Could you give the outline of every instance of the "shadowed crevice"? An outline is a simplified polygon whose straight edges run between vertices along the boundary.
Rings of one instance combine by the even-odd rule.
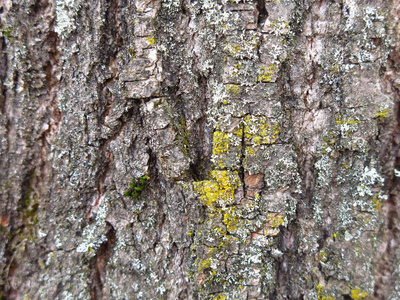
[[[90,289],[91,299],[103,299],[103,289],[106,278],[106,273],[107,265],[116,241],[116,231],[110,223],[106,222],[106,227],[108,230],[106,236],[107,240],[101,244],[95,255],[92,259],[90,263],[91,269],[90,279],[91,279]]]
[[[268,13],[266,9],[265,0],[257,0],[256,9],[257,7],[258,13],[258,17],[257,24],[260,26],[268,17]]]

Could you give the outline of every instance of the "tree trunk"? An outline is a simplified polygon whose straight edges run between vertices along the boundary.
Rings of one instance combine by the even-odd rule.
[[[0,256],[1,262],[0,299],[392,299],[400,299],[399,197],[400,187],[400,74],[400,1],[324,0],[92,0],[0,0],[0,112],[0,196]]]

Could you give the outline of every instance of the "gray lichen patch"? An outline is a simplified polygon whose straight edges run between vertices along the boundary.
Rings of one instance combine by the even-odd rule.
[[[0,273],[0,295],[7,298],[102,299],[367,299],[373,297],[396,299],[399,289],[397,232],[398,140],[396,102],[398,91],[398,29],[397,2],[328,1],[174,0],[98,1],[94,4],[80,1],[4,1],[0,6],[0,66],[0,133],[1,145],[0,222],[1,226],[0,261],[6,266]],[[146,184],[139,184],[146,175]]]
[[[61,0],[56,1],[56,24],[55,31],[59,36],[63,38],[67,38],[77,27],[76,25],[77,21],[76,20],[77,14],[80,8],[81,4],[72,0],[65,1]]]

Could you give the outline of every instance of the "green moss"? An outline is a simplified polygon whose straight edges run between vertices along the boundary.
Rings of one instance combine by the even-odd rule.
[[[24,210],[28,208],[30,206],[31,200],[30,198],[31,188],[28,189],[30,189],[27,195],[23,197],[21,201],[20,202],[20,210]]]
[[[24,211],[23,216],[24,220],[29,224],[27,225],[36,225],[38,222],[38,216],[39,204],[36,200],[33,205],[28,209]]]
[[[29,182],[29,186],[26,188],[25,193],[19,203],[19,207],[18,209],[21,214],[23,222],[29,230],[34,228],[32,227],[38,223],[38,217],[39,203],[37,197],[33,196],[33,182],[36,176],[36,172],[33,172],[30,177]],[[33,237],[33,235],[30,236]]]
[[[11,34],[14,31],[9,27],[5,26],[1,21],[0,23],[0,33],[1,33],[3,37],[10,38]]]
[[[126,196],[132,197],[133,198],[138,199],[142,192],[145,188],[147,185],[150,178],[147,174],[144,174],[144,175],[132,180],[130,184],[129,185],[129,189],[123,194]]]
[[[331,146],[334,145],[337,141],[338,140],[337,133],[332,130],[330,130],[323,136],[323,140],[327,145]]]
[[[5,235],[8,240],[12,239],[13,235],[1,224],[0,225],[0,231]]]
[[[186,120],[184,117],[181,117],[180,124],[179,128],[177,128],[177,134],[178,144],[180,149],[185,156],[189,158],[190,145],[189,142],[189,133],[187,129]]]
[[[172,104],[169,103],[170,97],[167,98],[162,98],[154,103],[154,107],[162,105],[163,109],[170,119],[174,130],[176,134],[177,145],[181,151],[186,157],[190,158],[189,151],[190,153],[190,146],[189,139],[190,135],[187,126],[185,115],[174,111],[174,106],[182,100],[179,96],[176,100],[175,98],[176,103]]]

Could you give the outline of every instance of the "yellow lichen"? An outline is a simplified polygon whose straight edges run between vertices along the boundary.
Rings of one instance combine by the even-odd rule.
[[[279,124],[275,123],[270,124],[267,120],[267,118],[262,116],[258,117],[248,115],[244,119],[244,129],[243,127],[245,139],[253,144],[257,145],[266,144],[274,144],[279,137],[280,129]]]
[[[288,23],[284,21],[278,20],[273,20],[275,21],[271,21],[270,24],[271,26],[276,28],[277,29],[289,29],[290,27]]]
[[[205,268],[206,269],[210,268],[211,264],[211,258],[207,258],[207,259],[199,261],[198,264],[198,272],[202,272]]]
[[[228,151],[230,147],[229,139],[228,135],[220,131],[215,131],[213,137],[214,146],[213,147],[213,155],[218,155],[222,153],[224,153]]]
[[[228,298],[224,295],[222,294],[221,294],[217,295],[219,296],[213,298],[213,300],[224,300]]]
[[[217,129],[213,135],[213,146],[212,159],[214,163],[214,167],[218,169],[222,169],[235,167],[239,161],[241,156],[241,150],[242,146],[241,142],[243,133],[243,126],[239,123],[234,127],[236,128],[231,128],[229,133],[223,132],[217,125]]]
[[[231,84],[226,86],[226,91],[231,92],[229,93],[239,94],[240,92],[240,85],[237,85]]]
[[[323,286],[319,284],[318,286],[317,284],[316,291],[317,289],[317,294],[320,295],[323,293],[324,289],[324,287]]]
[[[379,118],[379,119],[383,118],[387,118],[388,117],[389,109],[383,109],[379,110],[375,116],[375,118]]]
[[[346,136],[348,136],[358,130],[359,125],[360,121],[358,119],[354,118],[346,118],[340,115],[338,115],[334,118],[336,119],[336,124],[339,125],[340,132],[343,137]]]
[[[270,82],[272,81],[272,77],[274,74],[276,70],[275,66],[273,65],[271,65],[267,67],[262,67],[260,70],[258,75],[256,81],[266,82]]]
[[[318,296],[318,300],[333,300],[336,299],[331,296],[323,296],[324,292],[324,285],[323,287],[320,283],[318,286],[317,284],[316,291]]]
[[[338,72],[338,68],[339,69],[337,64],[336,63],[333,67],[332,72],[331,70],[331,74],[334,74],[337,70]]]
[[[241,49],[242,48],[238,45],[232,45],[228,44],[227,43],[226,48],[230,55],[233,55],[238,53]]]
[[[381,199],[380,199],[379,195],[374,195],[372,198],[372,202],[375,210],[378,211],[380,211],[382,207]]]
[[[133,48],[128,48],[128,51],[131,55],[133,59],[136,59],[136,50]]]
[[[271,213],[267,214],[267,221],[270,227],[272,228],[276,228],[282,225],[283,224],[285,220],[284,219],[280,214],[274,213]]]
[[[327,252],[320,252],[319,255],[318,260],[319,262],[323,262],[324,263],[328,261],[328,256]]]
[[[229,205],[233,203],[234,199],[234,193],[236,189],[239,185],[240,180],[237,171],[225,171],[215,170],[210,172],[210,176],[211,180],[206,180],[198,182],[193,182],[194,190],[199,194],[201,202],[211,209],[214,203],[218,202],[222,205]]]
[[[246,147],[245,152],[245,156],[251,156],[255,154],[256,152],[254,148],[252,147]]]
[[[235,209],[236,211],[236,207],[230,207],[224,212],[223,217],[223,222],[226,226],[228,232],[232,232],[237,230],[238,228],[239,222],[239,218],[236,214]]]
[[[350,125],[357,125],[359,124],[359,120],[355,119],[346,119],[341,116],[342,115],[337,115],[339,116],[336,116],[336,124],[341,125],[345,124]]]
[[[367,297],[368,293],[364,292],[359,289],[352,289],[351,292],[351,298],[354,300],[359,300],[363,299]]]
[[[150,43],[148,44],[152,45],[156,42],[155,41],[154,35],[153,37],[147,37],[146,40]]]

